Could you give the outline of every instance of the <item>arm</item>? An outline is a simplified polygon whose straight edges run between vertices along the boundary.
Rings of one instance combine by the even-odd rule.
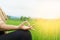
[[[6,24],[2,21],[0,21],[0,31],[11,30],[18,30],[20,28],[18,26],[12,25],[8,25]]]
[[[27,27],[23,26],[25,22],[24,22],[18,26],[10,25],[5,24],[1,19],[0,24],[0,31],[12,30],[17,30],[22,29],[23,30],[27,30],[31,29],[31,27]]]

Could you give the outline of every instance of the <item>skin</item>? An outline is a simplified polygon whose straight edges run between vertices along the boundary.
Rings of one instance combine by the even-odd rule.
[[[17,26],[13,25],[7,25],[5,22],[7,18],[7,16],[3,13],[1,9],[0,10],[0,31],[4,31],[11,30],[19,30],[20,29],[25,30],[29,30],[33,27],[31,27],[29,22],[27,21],[22,22],[21,24]],[[29,25],[27,27],[23,25],[26,23]]]
[[[17,30],[22,29],[23,30],[27,30],[31,29],[31,26],[27,26],[27,27],[23,25],[28,22],[26,21],[25,21],[21,24],[17,26],[13,25],[8,25],[1,20],[0,23],[0,31],[4,31],[11,30]]]

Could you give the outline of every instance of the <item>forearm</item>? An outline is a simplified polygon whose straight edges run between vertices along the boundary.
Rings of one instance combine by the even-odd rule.
[[[17,26],[12,25],[2,24],[0,27],[0,31],[12,30],[18,30],[20,28]]]
[[[19,25],[20,26],[8,25],[6,24],[2,21],[0,21],[0,31],[4,31],[11,30],[17,30],[21,29],[26,30],[31,29],[31,27],[26,27],[25,28],[24,23],[28,23],[26,22],[24,22]]]

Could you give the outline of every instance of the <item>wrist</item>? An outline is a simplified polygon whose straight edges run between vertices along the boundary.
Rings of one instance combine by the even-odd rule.
[[[17,30],[19,30],[21,28],[18,26],[16,26]]]

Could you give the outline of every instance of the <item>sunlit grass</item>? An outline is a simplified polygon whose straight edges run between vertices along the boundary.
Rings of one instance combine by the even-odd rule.
[[[35,33],[38,34],[39,33],[40,36],[39,37],[41,40],[60,40],[59,36],[60,37],[60,31],[59,30],[60,30],[60,20],[59,19],[51,19],[51,20],[47,20],[47,19],[37,19],[35,22],[36,24],[35,25],[37,25],[37,26],[35,26],[37,31],[40,31],[38,33]],[[40,28],[37,27],[39,26]],[[41,38],[41,37],[43,37]],[[42,36],[41,36],[42,35]]]
[[[35,25],[32,27],[36,30],[31,30],[32,35],[32,39],[35,40],[60,40],[60,19],[50,19],[52,20],[48,19],[50,20],[44,19],[35,19],[30,21],[29,21],[31,25]],[[17,21],[9,20],[8,19],[7,24],[11,24],[16,25],[20,24],[22,21]]]

